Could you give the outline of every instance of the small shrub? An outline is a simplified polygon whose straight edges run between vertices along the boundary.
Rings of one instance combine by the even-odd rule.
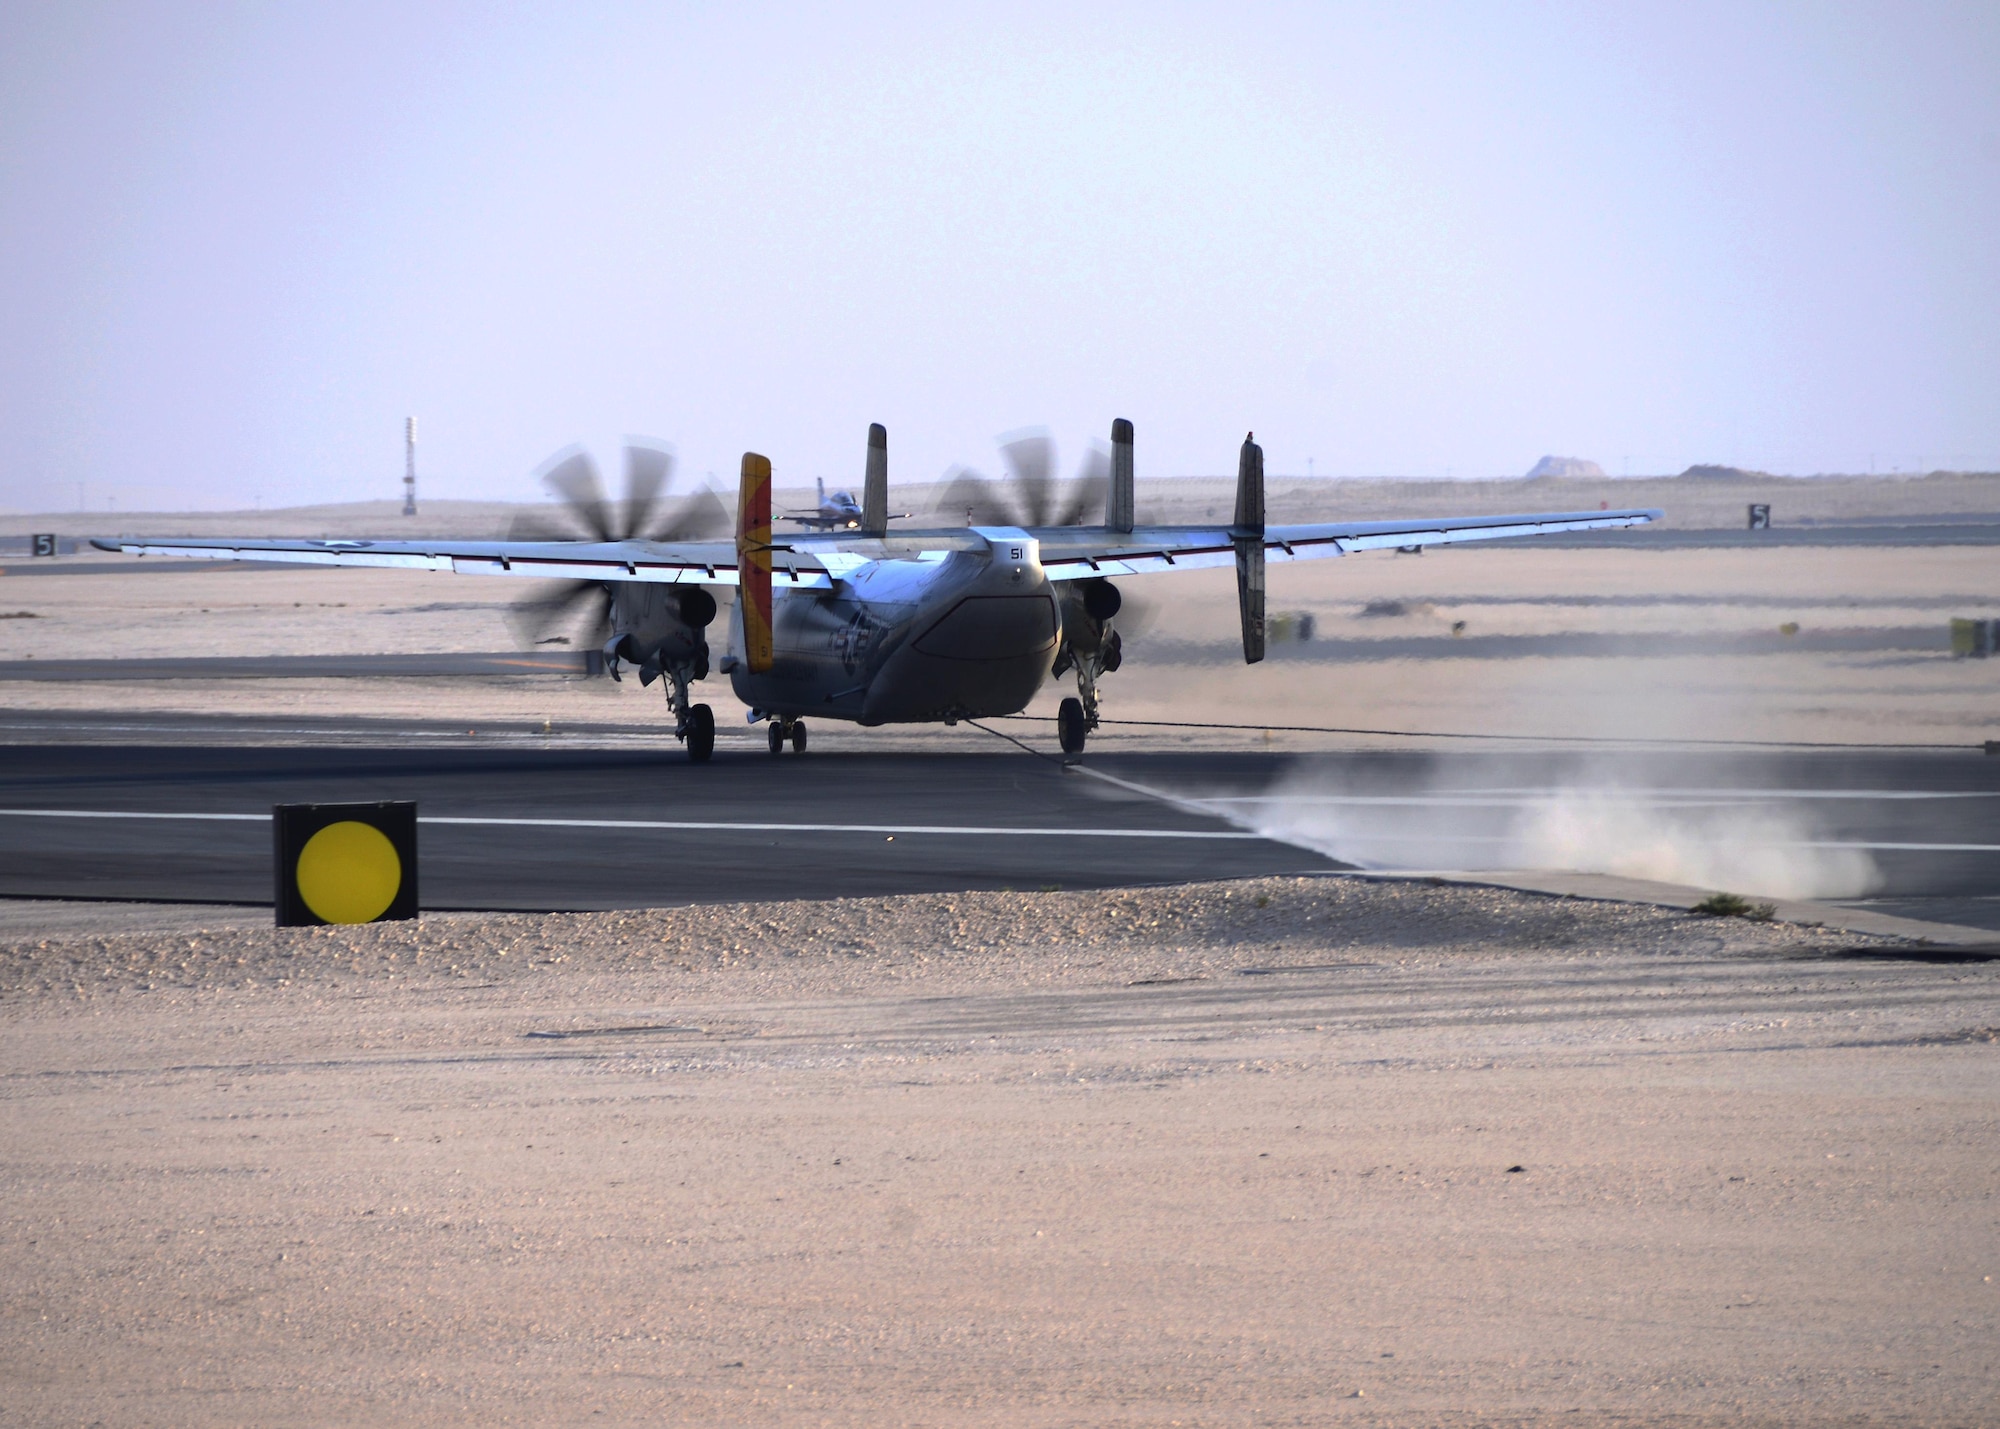
[[[1723,892],[1714,894],[1694,906],[1691,911],[1699,915],[1722,917],[1735,917],[1758,921],[1769,921],[1775,916],[1775,905],[1769,902],[1753,903],[1739,895]]]

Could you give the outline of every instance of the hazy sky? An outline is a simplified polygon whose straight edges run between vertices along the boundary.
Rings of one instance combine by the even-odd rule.
[[[889,425],[893,479],[931,479],[956,459],[993,467],[993,434],[1031,422],[1053,426],[1069,461],[1117,415],[1136,422],[1141,475],[1233,471],[1235,444],[1254,426],[1278,473],[1515,475],[1548,451],[1639,474],[1710,460],[1791,472],[2000,465],[2000,5],[1126,6],[100,5],[25,1],[0,10],[0,507],[74,510],[80,482],[90,506],[278,504],[399,494],[403,416],[417,414],[426,494],[525,498],[546,455],[580,439],[610,459],[627,431],[673,440],[687,469],[731,476],[744,447],[765,450],[785,479],[858,478],[869,421]]]

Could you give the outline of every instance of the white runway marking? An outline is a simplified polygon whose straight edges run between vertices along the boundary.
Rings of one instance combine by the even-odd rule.
[[[1734,846],[1747,848],[1830,849],[1980,853],[2000,853],[2000,844],[1972,844],[1853,840],[1734,840]],[[1431,845],[1490,844],[1513,844],[1517,839],[1504,835],[1371,832],[1355,835],[1355,842],[1378,843],[1394,842]]]
[[[628,830],[860,833],[886,835],[1003,836],[1209,840],[1220,841],[1270,841],[1260,834],[1236,831],[1106,829],[1035,827],[691,821],[662,821],[500,817],[419,816],[418,823],[435,825],[603,829]],[[0,817],[153,820],[238,821],[269,822],[270,814],[22,809],[0,809]]]
[[[1584,786],[1574,789],[1492,789],[1451,791],[1417,795],[1253,795],[1201,797],[1186,801],[1201,806],[1280,804],[1287,805],[1468,807],[1527,807],[1578,794],[1673,806],[1690,803],[1752,803],[1791,800],[1834,800],[1883,801],[2000,799],[2000,791],[1646,789],[1615,786]]]

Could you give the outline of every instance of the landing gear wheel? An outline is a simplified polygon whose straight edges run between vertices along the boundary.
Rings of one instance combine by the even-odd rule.
[[[714,717],[711,707],[705,704],[696,704],[690,708],[685,742],[688,756],[692,762],[700,763],[707,762],[712,755],[715,739]]]
[[[785,744],[785,732],[781,721],[774,719],[767,723],[767,733],[769,752],[774,756],[781,754]]]
[[[794,754],[802,754],[806,752],[808,744],[807,728],[802,719],[793,723],[790,738]]]
[[[1084,750],[1088,732],[1088,722],[1080,700],[1070,697],[1062,700],[1058,714],[1058,731],[1061,748],[1066,754],[1080,755]]]

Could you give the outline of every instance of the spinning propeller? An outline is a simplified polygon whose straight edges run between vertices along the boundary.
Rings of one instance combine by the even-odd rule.
[[[1093,443],[1065,491],[1055,479],[1056,456],[1054,440],[1046,429],[1033,428],[1002,435],[1000,453],[1012,479],[1010,483],[996,483],[966,466],[953,469],[935,508],[940,520],[965,520],[967,525],[1000,525],[1040,528],[1081,525],[1093,507],[1101,511],[1109,483],[1110,455]]]
[[[672,452],[656,444],[632,442],[625,447],[625,494],[622,503],[607,499],[594,460],[582,448],[571,448],[551,459],[542,472],[542,481],[560,500],[560,506],[527,511],[515,520],[508,539],[526,541],[615,543],[632,539],[668,543],[724,537],[733,528],[729,513],[713,489],[704,485],[675,500],[667,500],[673,473]],[[508,617],[522,640],[537,644],[562,643],[581,633],[593,645],[607,634],[613,597],[609,584],[593,581],[561,581],[514,605]]]

